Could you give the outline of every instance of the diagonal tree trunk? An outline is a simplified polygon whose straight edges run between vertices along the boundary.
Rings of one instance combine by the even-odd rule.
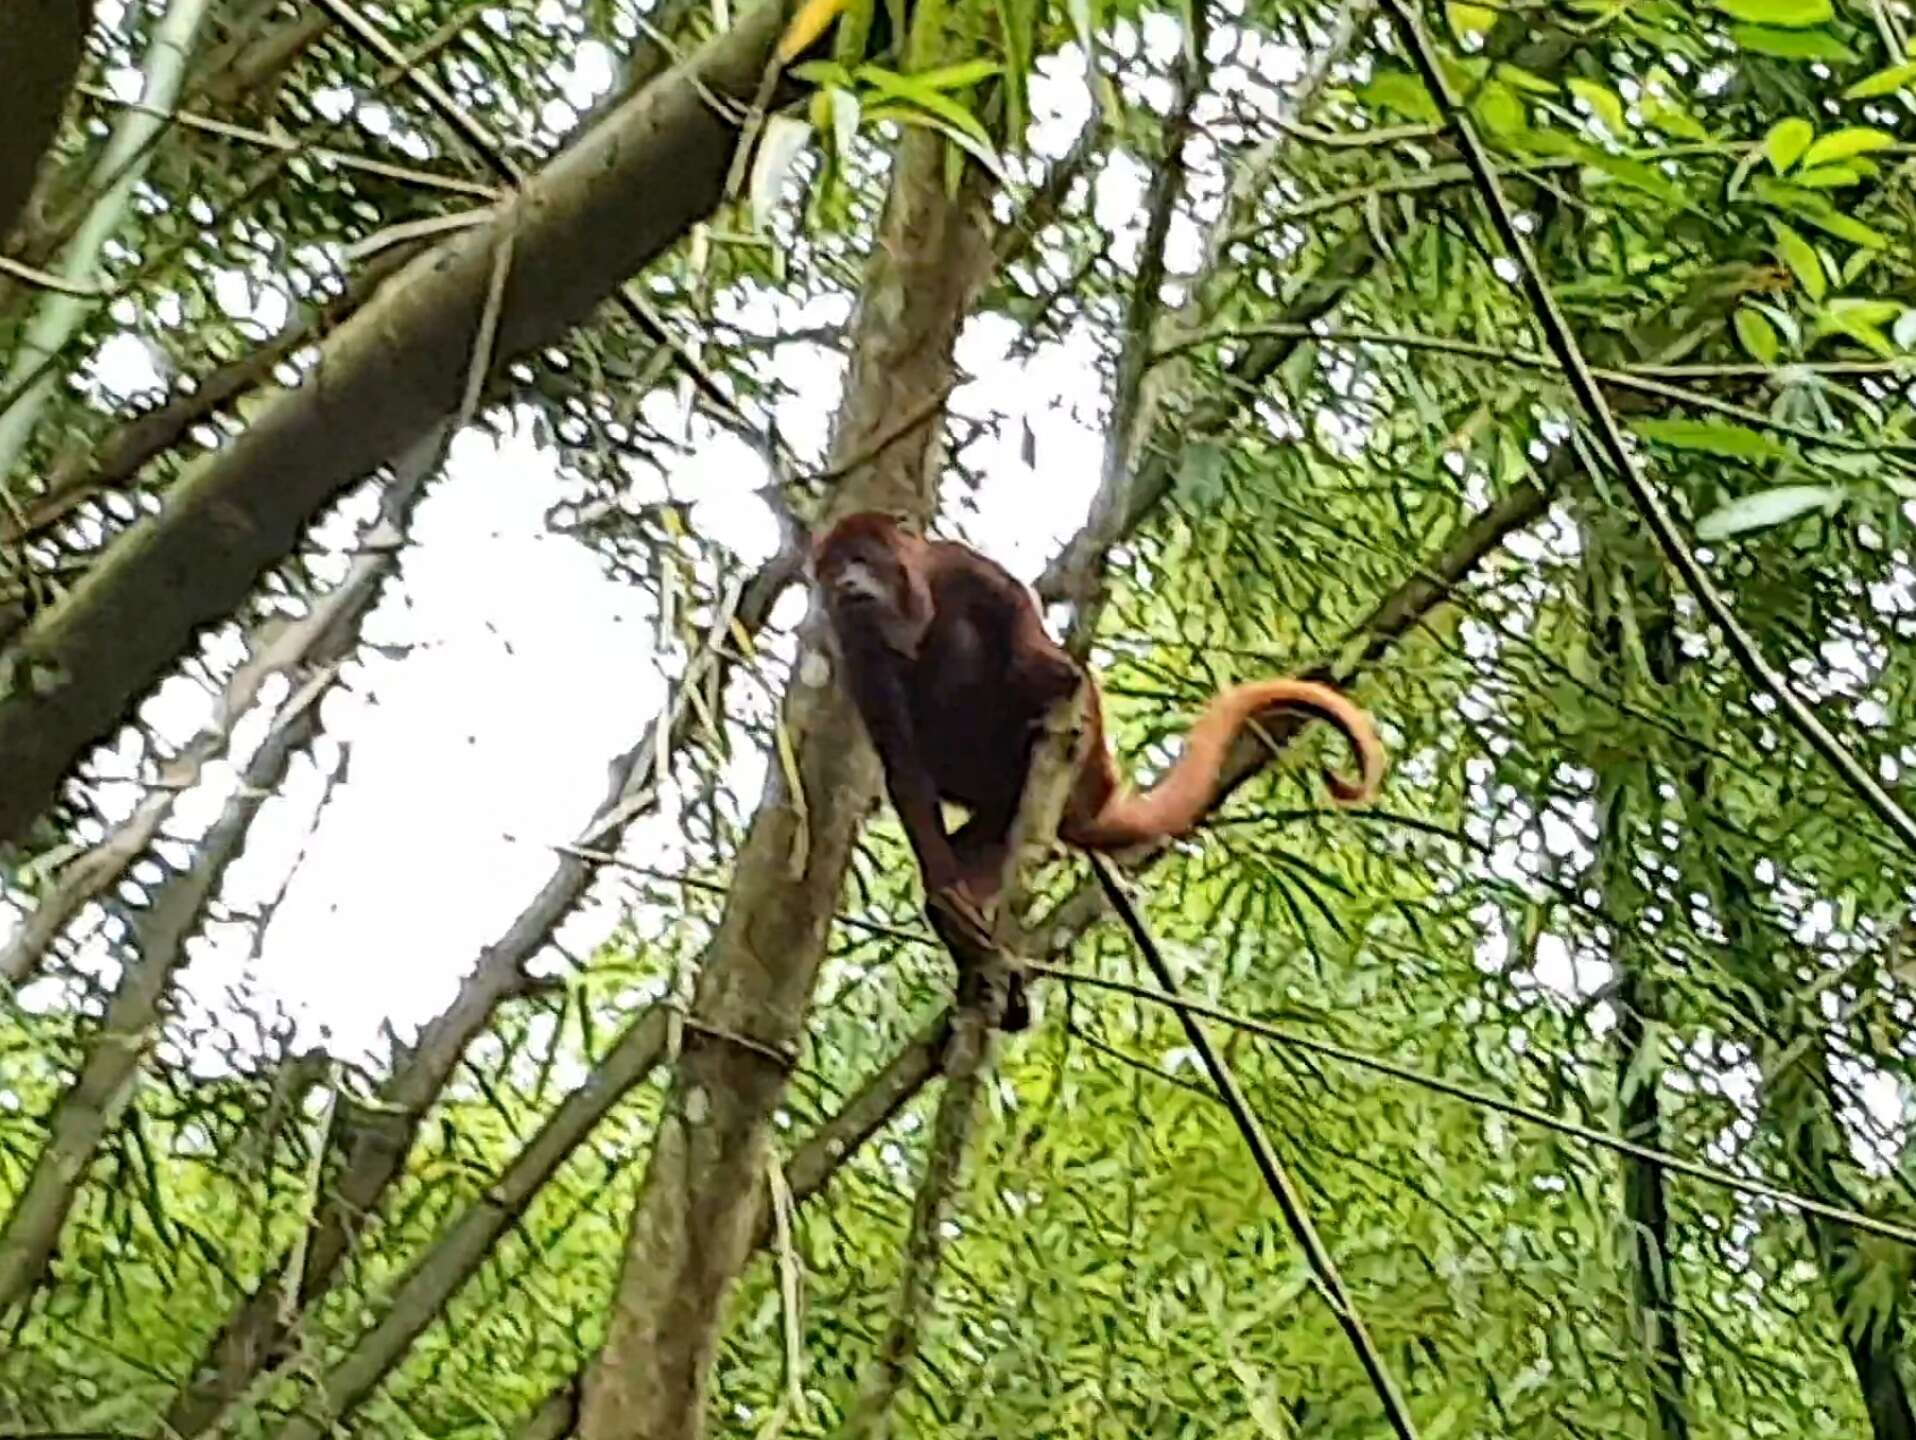
[[[487,947],[449,1008],[427,1028],[382,1088],[377,1111],[342,1113],[332,1144],[341,1155],[336,1181],[306,1240],[301,1284],[290,1311],[272,1285],[261,1283],[241,1299],[168,1410],[166,1434],[195,1436],[256,1376],[285,1362],[290,1326],[329,1286],[356,1230],[378,1207],[389,1185],[400,1174],[415,1133],[467,1046],[490,1023],[497,1008],[522,990],[524,967],[584,897],[597,867],[585,853],[560,853],[546,882],[496,941]],[[615,845],[619,832],[641,812],[661,781],[658,723],[647,722],[637,743],[614,762],[607,792],[578,842],[577,852]],[[799,567],[794,555],[776,556],[744,585],[735,610],[725,610],[714,624],[714,640],[729,635],[733,620],[748,634],[757,634]],[[1050,219],[1090,154],[1086,145],[1058,164],[1015,225],[999,233],[997,262],[1007,264]],[[696,657],[676,689],[666,723],[668,753],[699,718],[688,697],[706,684],[710,669],[723,675],[729,664],[716,642]],[[284,1272],[284,1255],[261,1272],[269,1278]],[[789,1178],[796,1191],[804,1183],[796,1159]]]
[[[511,233],[513,261],[498,324],[497,364],[557,338],[718,204],[738,140],[737,110],[751,100],[782,25],[784,0],[764,0],[682,66],[636,94],[531,180],[488,221],[419,259],[326,343],[315,374],[269,401],[243,435],[194,466],[178,483],[161,513],[120,535],[81,584],[27,628],[0,658],[0,749],[9,779],[0,792],[0,848],[18,841],[86,748],[107,736],[202,626],[232,614],[264,570],[285,555],[324,504],[457,408],[498,245]]]
[[[0,253],[8,253],[8,242],[34,189],[42,161],[55,138],[83,55],[84,38],[92,20],[93,0],[7,0],[0,8],[0,74],[9,78],[0,95]]]
[[[1352,666],[1332,677],[1347,684],[1441,605],[1452,591],[1500,551],[1507,540],[1543,515],[1548,505],[1548,489],[1527,484],[1503,498],[1459,533],[1375,607],[1358,632],[1367,638]],[[805,1196],[822,1186],[841,1159],[871,1136],[938,1072],[938,1056],[944,1050],[947,1015],[934,1022],[787,1162],[786,1177],[794,1196]],[[1088,885],[1048,912],[1030,931],[1046,938],[1048,956],[1055,960],[1071,949],[1101,914],[1096,885]],[[518,1440],[537,1440],[573,1433],[584,1380],[576,1379],[542,1403],[519,1433]],[[1229,773],[1234,783],[1242,783],[1269,761],[1272,752],[1249,744],[1233,755]],[[770,1225],[760,1190],[754,1248],[765,1246]]]
[[[604,1348],[588,1375],[579,1420],[583,1440],[695,1438],[704,1432],[707,1381],[726,1296],[751,1251],[772,1111],[783,1092],[857,827],[878,791],[878,768],[850,704],[817,664],[826,651],[822,616],[815,611],[800,635],[802,657],[780,718],[797,763],[774,771],[742,849],[720,928],[705,956],[692,1019],[634,1215]],[[953,347],[972,300],[991,272],[989,220],[971,170],[954,198],[944,186],[945,141],[914,129],[898,145],[887,206],[861,294],[852,365],[833,438],[836,459],[856,457],[904,416],[935,402],[955,380]],[[943,451],[943,427],[930,424],[906,436],[854,471],[838,500],[839,508],[890,508],[922,518],[930,514]]]
[[[473,1039],[490,1024],[500,1005],[526,991],[525,965],[538,954],[561,919],[579,903],[595,872],[590,860],[562,853],[546,882],[500,937],[485,949],[449,1007],[426,1026],[380,1090],[377,1105],[364,1110],[344,1104],[338,1112],[328,1146],[338,1158],[332,1185],[301,1246],[299,1282],[289,1301],[276,1282],[291,1260],[287,1253],[262,1268],[262,1278],[228,1317],[168,1410],[163,1435],[189,1437],[204,1431],[242,1389],[289,1358],[287,1341],[300,1316],[325,1294],[359,1233],[404,1165],[416,1131]],[[659,782],[659,725],[650,724],[642,741],[616,760],[597,816],[581,834],[581,849],[611,843]],[[732,620],[755,633],[790,577],[790,563],[776,559],[744,585],[736,607],[722,607],[713,632],[726,635]],[[698,717],[689,697],[702,686],[719,653],[709,646],[680,679],[664,722],[668,736],[677,740]]]

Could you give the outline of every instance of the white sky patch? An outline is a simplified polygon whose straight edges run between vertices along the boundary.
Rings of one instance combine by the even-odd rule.
[[[553,856],[540,844],[568,840],[587,819],[605,784],[606,765],[657,711],[666,691],[652,652],[648,597],[603,575],[596,556],[572,541],[545,533],[542,516],[555,494],[554,460],[521,432],[494,449],[489,436],[467,431],[456,443],[445,476],[421,504],[399,580],[405,604],[375,632],[380,642],[418,646],[400,661],[368,664],[370,686],[334,692],[323,712],[330,741],[351,743],[351,768],[309,840],[306,833],[320,778],[310,765],[277,815],[263,813],[225,895],[237,906],[271,895],[302,843],[308,848],[265,939],[259,980],[313,1025],[325,1025],[342,1053],[374,1046],[382,1019],[408,1030],[443,1007],[485,943],[497,936],[550,872]],[[207,1000],[245,958],[241,936],[195,959],[194,991]],[[190,729],[194,717],[183,716],[167,733]]]

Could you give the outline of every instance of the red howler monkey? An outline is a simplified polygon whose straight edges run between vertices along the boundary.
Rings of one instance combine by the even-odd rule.
[[[851,696],[880,757],[890,795],[931,891],[974,913],[997,896],[1008,839],[1044,718],[1078,684],[1078,667],[1044,629],[1034,596],[1001,567],[964,545],[914,537],[885,515],[865,511],[842,519],[815,543],[812,560]],[[1190,731],[1181,758],[1153,788],[1138,794],[1123,779],[1104,738],[1101,697],[1094,673],[1086,702],[1087,748],[1059,826],[1059,839],[1084,850],[1115,850],[1186,833],[1215,801],[1228,748],[1244,723],[1268,711],[1296,710],[1327,721],[1342,731],[1362,766],[1359,782],[1325,771],[1333,795],[1344,804],[1368,799],[1378,791],[1385,758],[1368,714],[1333,688],[1310,681],[1278,679],[1235,686],[1217,695]],[[972,814],[954,835],[946,835],[939,802],[963,804]]]

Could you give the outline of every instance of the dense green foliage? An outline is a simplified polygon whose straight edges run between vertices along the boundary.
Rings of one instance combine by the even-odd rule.
[[[927,81],[886,60],[813,63],[815,134],[774,126],[781,155],[639,286],[754,424],[792,397],[765,314],[823,361],[844,342],[898,124],[938,123],[1012,217],[1076,127],[1053,112],[1095,35],[1101,145],[1064,201],[982,299],[976,377],[953,401],[947,528],[995,536],[993,466],[1090,495],[1094,476],[1047,473],[1050,418],[1015,393],[1019,376],[1097,356],[1070,423],[1096,434],[1125,354],[1149,347],[1154,423],[1134,466],[1153,503],[1113,551],[1097,646],[1122,752],[1157,765],[1209,689],[1266,671],[1350,670],[1394,757],[1377,807],[1333,812],[1305,759],[1331,753],[1314,734],[1139,882],[1148,924],[1196,997],[1468,1092],[1468,1099],[1304,1047],[1214,1026],[1427,1437],[1912,1435],[1910,1314],[1916,1177],[1910,854],[1790,727],[1674,578],[1617,480],[1586,467],[1578,414],[1455,146],[1384,16],[1228,0],[1205,13],[1203,53],[1178,69],[1192,9],[945,1],[975,61]],[[1911,434],[1916,271],[1911,10],[1894,0],[1547,1],[1422,12],[1548,282],[1645,467],[1761,647],[1892,794],[1916,758],[1916,440]],[[901,1431],[913,1434],[1369,1436],[1383,1433],[1377,1396],[1167,1008],[1111,989],[1042,981],[1037,1025],[1006,1045]],[[339,1163],[325,1139],[381,1077],[295,1053],[262,1000],[168,1002],[153,1053],[84,1169],[56,1258],[0,1346],[0,1433],[156,1431],[237,1299],[301,1246]],[[352,39],[325,25],[263,78],[235,61],[307,13],[229,0],[202,29],[184,107],[298,139],[293,159],[199,130],[168,131],[105,257],[107,286],[72,353],[137,335],[173,375],[207,375],[262,343],[221,275],[315,306],[362,269],[368,236],[475,204],[494,177]],[[648,1003],[689,995],[751,800],[727,784],[736,751],[778,751],[767,705],[791,670],[789,632],[775,626],[675,760],[684,860],[615,892],[631,923],[490,1015],[334,1283],[298,1324],[295,1362],[232,1409],[232,1434],[268,1434],[349,1347]],[[503,1437],[595,1354],[658,1099],[641,1085],[572,1154],[340,1433]],[[673,466],[738,417],[686,414],[673,352],[608,307],[603,322],[514,370],[512,391],[562,461],[554,521],[648,595],[674,666],[700,644],[740,559],[705,537]],[[735,1291],[714,1380],[714,1433],[834,1434],[886,1314],[928,1129],[929,1091],[844,1162]],[[865,836],[779,1127],[787,1160],[948,1002],[949,961],[924,935],[910,858],[885,811]],[[529,169],[577,120],[557,88],[584,41],[629,56],[643,31],[625,2],[468,4],[389,4],[376,23]],[[176,835],[77,924],[0,1014],[0,1208],[22,1195],[140,931],[122,924],[197,862]],[[12,548],[0,585],[0,629],[52,600],[167,484],[207,429]],[[30,521],[73,458],[104,452],[139,409],[81,383],[54,396],[6,494]],[[1539,486],[1549,497],[1380,655],[1363,646],[1376,607],[1446,563],[1487,509]],[[1176,168],[1165,325],[1128,331],[1150,178]],[[8,881],[22,913],[126,809],[103,786]],[[338,579],[336,536],[315,539],[192,667],[223,681],[232,632]],[[1108,980],[1148,983],[1120,929],[1105,922],[1050,960]],[[160,6],[101,18],[86,81],[137,63]],[[85,94],[51,167],[74,205],[111,109]],[[1708,1167],[1686,1175],[1496,1108],[1499,1099]],[[467,194],[325,161],[326,145],[461,179]],[[1721,1184],[1726,1175],[1875,1219],[1874,1232]],[[0,345],[15,343],[40,292],[22,281],[0,293]],[[668,3],[658,19],[686,47],[714,24]],[[1047,904],[1082,877],[1059,863],[1037,885]],[[785,498],[810,514],[826,487],[797,478]],[[8,251],[42,265],[57,248],[29,235]],[[128,761],[156,778],[160,742]],[[209,924],[265,923],[213,905]]]

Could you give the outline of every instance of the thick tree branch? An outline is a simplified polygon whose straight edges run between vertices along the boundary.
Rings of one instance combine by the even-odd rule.
[[[168,1410],[167,1426],[180,1437],[198,1434],[260,1373],[274,1370],[288,1357],[288,1336],[298,1315],[326,1292],[359,1231],[402,1169],[418,1127],[473,1039],[490,1024],[499,1006],[526,991],[526,967],[585,894],[597,865],[584,855],[561,853],[544,885],[499,938],[485,948],[448,1008],[425,1027],[366,1110],[342,1104],[328,1145],[341,1156],[338,1176],[303,1242],[304,1259],[294,1305],[288,1306],[271,1281],[288,1263],[284,1256],[262,1268],[263,1281],[241,1300]],[[707,644],[695,655],[674,691],[662,725],[649,723],[641,740],[613,761],[599,810],[581,834],[581,850],[611,842],[655,799],[662,778],[661,729],[669,750],[698,719],[692,698],[725,663],[723,645],[735,621],[754,633],[797,568],[795,558],[783,555],[752,577],[715,615]]]
[[[86,903],[115,885],[170,818],[180,795],[199,781],[205,766],[226,751],[234,726],[249,711],[270,677],[323,667],[331,673],[356,645],[360,624],[398,563],[400,538],[432,466],[407,464],[385,490],[380,519],[361,537],[345,577],[298,618],[274,617],[263,622],[251,635],[247,659],[229,678],[220,695],[213,720],[166,763],[164,783],[151,790],[106,840],[71,861],[0,955],[0,981],[18,985],[38,967],[52,942]],[[437,441],[429,438],[424,448],[436,456]]]
[[[296,1413],[275,1432],[276,1440],[321,1440],[384,1377],[478,1267],[500,1235],[521,1216],[538,1191],[613,1107],[650,1073],[665,1051],[671,1016],[655,1008],[633,1023],[584,1083],[570,1093],[509,1166],[440,1235],[389,1294],[380,1319],[317,1382]]]
[[[259,806],[279,785],[292,758],[319,733],[318,700],[334,677],[329,666],[292,691],[269,733],[242,771],[238,787],[207,834],[191,867],[170,876],[132,922],[134,948],[78,1076],[45,1123],[50,1136],[0,1230],[0,1314],[25,1301],[42,1281],[62,1227],[95,1157],[134,1093],[133,1082],[162,1024],[162,1005],[209,898],[240,851]],[[426,478],[437,468],[440,449],[430,438],[403,460],[400,473],[386,494],[379,527],[402,532]],[[315,643],[349,644],[345,637],[328,637],[323,629]],[[348,617],[342,612],[329,618],[344,625]]]
[[[267,382],[281,362],[366,304],[382,284],[417,253],[416,246],[391,249],[354,275],[341,295],[315,305],[302,306],[275,335],[237,359],[199,378],[191,391],[183,391],[155,409],[126,421],[102,444],[77,451],[55,465],[47,477],[43,493],[27,511],[24,527],[0,520],[0,544],[16,544],[41,533],[101,492],[129,485],[148,462],[184,441],[194,428],[212,417],[236,397]]]

